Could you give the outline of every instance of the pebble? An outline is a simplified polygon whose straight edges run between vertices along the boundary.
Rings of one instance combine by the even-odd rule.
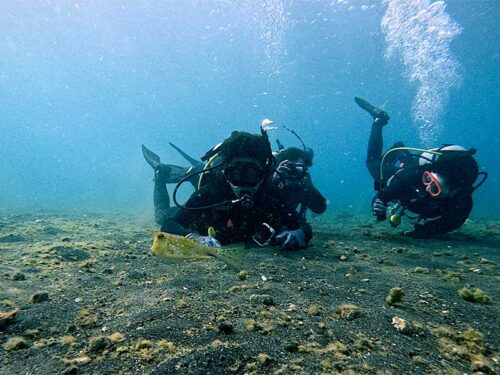
[[[187,303],[185,299],[183,298],[182,298],[178,300],[177,304],[177,308],[182,309],[183,309],[187,307]]]
[[[88,349],[89,351],[98,352],[102,351],[103,350],[111,345],[111,341],[108,337],[100,336],[95,336],[97,337],[92,337],[89,342]]]
[[[167,349],[170,352],[175,352],[176,348],[175,344],[172,342],[164,340],[160,340],[157,344],[158,347],[161,348]],[[214,342],[217,341],[219,340],[215,340]],[[213,346],[213,343],[212,344]]]
[[[150,340],[144,339],[140,339],[135,343],[134,348],[137,350],[143,349],[147,349],[152,347],[152,343]]]
[[[148,349],[152,347],[153,345],[153,343],[149,340],[143,339],[139,339],[134,345],[135,350]]]
[[[485,258],[481,258],[480,260],[480,264],[488,264],[493,265],[496,263],[492,261]]]
[[[121,333],[119,332],[115,332],[109,336],[110,341],[114,344],[115,343],[121,342],[125,340],[125,336]]]
[[[8,351],[24,349],[29,347],[28,343],[27,342],[24,338],[17,336],[10,338],[3,346],[4,350]]]
[[[76,343],[77,341],[75,337],[71,335],[67,335],[59,338],[59,342],[64,345],[72,345]]]
[[[231,287],[228,289],[229,294],[230,293],[237,293],[241,291],[241,287],[239,285],[236,285]]]
[[[351,304],[341,304],[343,305],[339,305],[336,309],[336,314],[340,316],[342,318],[348,320],[352,320],[360,316],[360,309],[358,306]]]
[[[218,326],[219,332],[226,334],[229,334],[234,333],[234,327],[231,323],[225,322],[221,322]]]
[[[429,273],[429,269],[428,268],[420,267],[415,267],[412,272],[415,273],[423,274],[427,274]]]
[[[257,357],[258,361],[263,364],[267,364],[271,362],[272,360],[272,359],[269,355],[264,353],[259,353]]]
[[[255,304],[263,304],[267,306],[273,306],[275,303],[273,299],[270,295],[266,294],[252,294],[250,297],[250,303]]]
[[[404,291],[400,288],[399,287],[395,287],[390,289],[389,294],[386,298],[386,302],[390,305],[392,305],[395,303],[401,302],[404,295],[405,295]]]
[[[34,339],[40,336],[41,332],[39,329],[28,329],[23,332],[23,336],[30,339]]]
[[[48,292],[42,291],[41,291],[34,294],[30,297],[30,302],[33,303],[40,303],[48,301],[49,297]]]
[[[17,281],[21,281],[26,280],[26,275],[21,272],[17,272],[12,276],[13,280]]]
[[[299,344],[297,342],[293,341],[294,342],[290,342],[286,343],[284,349],[288,352],[297,352],[299,347]]]
[[[92,313],[89,309],[85,308],[79,312],[79,313],[77,317],[77,324],[80,326],[84,327],[88,327],[92,326],[98,321],[98,317],[97,315]]]
[[[7,312],[0,312],[0,329],[1,329],[8,324],[12,323],[12,322],[16,315],[19,311],[19,309],[17,309]]]
[[[66,364],[73,364],[78,366],[82,366],[87,364],[91,362],[93,360],[88,356],[80,356],[82,357],[78,357],[70,359],[65,359],[62,361]]]
[[[308,311],[308,315],[311,316],[316,316],[320,315],[320,306],[317,304],[313,304],[309,307]]]
[[[410,333],[410,326],[408,322],[406,320],[396,316],[392,318],[392,322],[391,323],[395,328],[398,332],[400,332],[404,334],[406,334]]]
[[[238,278],[241,280],[245,280],[247,277],[247,272],[243,270],[238,273]]]

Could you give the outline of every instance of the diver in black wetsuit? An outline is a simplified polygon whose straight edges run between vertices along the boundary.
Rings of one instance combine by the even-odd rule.
[[[305,218],[306,210],[309,209],[316,214],[323,214],[328,206],[326,200],[323,196],[315,187],[312,182],[311,176],[308,170],[312,165],[314,154],[312,148],[302,149],[293,147],[285,148],[278,142],[280,148],[280,152],[274,154],[278,167],[273,176],[273,184],[281,190],[283,196],[291,207],[296,209],[300,205],[299,213],[301,217]]]
[[[422,238],[443,234],[459,228],[468,217],[473,207],[472,194],[485,180],[487,176],[486,172],[479,173],[479,167],[473,156],[477,150],[473,149],[467,150],[457,145],[446,145],[440,148],[423,150],[405,147],[402,142],[398,142],[382,156],[383,142],[382,129],[388,123],[389,115],[384,111],[373,106],[361,98],[355,98],[357,104],[373,116],[373,120],[369,142],[366,165],[375,182],[377,193],[372,202],[372,212],[379,221],[386,219],[386,207],[391,202],[396,202],[390,217],[391,226],[398,226],[402,215],[406,209],[416,214],[418,220],[412,232],[405,233],[411,237]],[[484,174],[483,180],[477,185],[473,186],[479,174]],[[421,151],[416,155],[409,151]]]
[[[327,207],[327,201],[312,183],[311,175],[308,170],[312,165],[314,154],[313,150],[304,146],[303,149],[292,147],[286,148],[277,140],[279,151],[273,153],[278,166],[273,175],[272,180],[273,185],[280,191],[284,199],[292,208],[297,209],[300,204],[299,214],[304,219],[308,208],[316,215],[324,213]],[[170,164],[161,164],[159,157],[143,145],[143,154],[155,170],[161,168],[169,173],[163,173],[165,177],[164,183],[171,184],[176,184],[189,174],[193,175],[188,181],[192,184],[195,189],[199,189],[200,178],[200,174],[194,173],[202,170],[206,165],[187,154],[173,143],[168,143],[175,149],[191,164],[191,167],[183,167]],[[261,126],[273,124],[275,122],[266,119]],[[302,142],[299,136],[294,133],[298,138]]]
[[[161,231],[181,235],[185,235],[209,246],[218,246],[238,242],[249,242],[253,239],[261,245],[277,245],[284,249],[295,249],[305,247],[312,236],[312,231],[309,225],[299,217],[298,213],[283,200],[279,191],[273,186],[271,177],[274,171],[275,163],[266,133],[259,136],[243,132],[233,132],[232,135],[205,155],[204,160],[209,160],[208,165],[202,171],[204,181],[181,208],[170,207],[170,200],[165,185],[169,180],[170,166],[161,164],[159,158],[148,150],[144,154],[146,161],[155,169],[155,189],[154,193],[155,219],[161,226]],[[262,227],[269,229],[269,234],[262,240]],[[188,175],[184,180],[191,179],[193,175]],[[258,241],[255,236],[260,236]]]

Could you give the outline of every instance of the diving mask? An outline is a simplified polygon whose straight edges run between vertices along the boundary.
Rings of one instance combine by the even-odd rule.
[[[436,197],[440,195],[445,193],[445,185],[442,177],[437,174],[428,171],[424,171],[422,178],[422,182],[425,187],[427,192],[433,197]]]
[[[252,161],[239,160],[232,163],[223,170],[224,175],[226,179],[232,186],[239,187],[254,187],[264,180],[264,171],[260,165]]]

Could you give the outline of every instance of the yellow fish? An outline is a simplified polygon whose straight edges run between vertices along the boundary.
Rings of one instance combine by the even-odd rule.
[[[216,258],[233,268],[239,271],[242,267],[242,261],[244,253],[244,245],[234,245],[217,248],[207,246],[185,237],[164,232],[153,232],[153,243],[151,247],[151,253],[156,256],[169,259],[181,260],[211,259]]]

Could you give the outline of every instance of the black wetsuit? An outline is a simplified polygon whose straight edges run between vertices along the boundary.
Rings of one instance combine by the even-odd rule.
[[[428,169],[428,165],[424,166],[415,166],[405,167],[397,171],[388,181],[386,186],[382,188],[377,196],[386,204],[392,201],[400,201],[403,207],[414,213],[418,214],[422,219],[427,219],[424,224],[415,224],[414,231],[410,234],[416,237],[422,237],[443,234],[459,228],[465,221],[468,217],[473,207],[472,196],[472,189],[464,188],[458,188],[446,197],[433,197],[426,191],[422,181],[422,175],[424,171]]]
[[[290,207],[296,209],[300,203],[301,207],[300,210],[301,216],[305,214],[306,209],[310,209],[314,214],[321,214],[326,211],[327,205],[326,200],[313,184],[309,172],[304,177],[297,181],[285,184],[281,184],[279,179],[275,179],[275,184]],[[284,186],[281,189],[280,186]]]
[[[433,197],[427,193],[422,182],[422,175],[424,171],[430,169],[430,163],[423,166],[418,166],[418,158],[413,157],[408,151],[402,150],[395,151],[389,154],[384,161],[382,177],[380,173],[382,158],[383,140],[382,129],[386,122],[373,122],[368,147],[366,166],[373,178],[379,182],[379,192],[374,198],[379,198],[386,204],[392,201],[400,201],[403,207],[427,220],[422,224],[418,223],[414,225],[414,231],[408,234],[415,237],[425,237],[447,233],[460,227],[468,217],[472,209],[472,187],[463,187],[457,188],[447,197]],[[401,147],[405,145],[401,142],[397,142],[391,148]]]
[[[256,194],[253,207],[249,209],[242,208],[239,203],[201,210],[185,210],[179,209],[171,215],[165,215],[162,219],[161,230],[172,234],[185,235],[192,232],[207,236],[209,226],[216,230],[216,238],[222,245],[239,242],[250,242],[252,237],[262,223],[266,223],[273,227],[278,233],[284,230],[291,230],[302,229],[305,233],[307,242],[312,238],[312,230],[308,224],[301,220],[297,212],[284,201],[279,191],[270,183],[265,182]],[[189,207],[199,207],[208,206],[225,201],[237,199],[227,182],[223,178],[213,180],[194,192],[184,206]]]

